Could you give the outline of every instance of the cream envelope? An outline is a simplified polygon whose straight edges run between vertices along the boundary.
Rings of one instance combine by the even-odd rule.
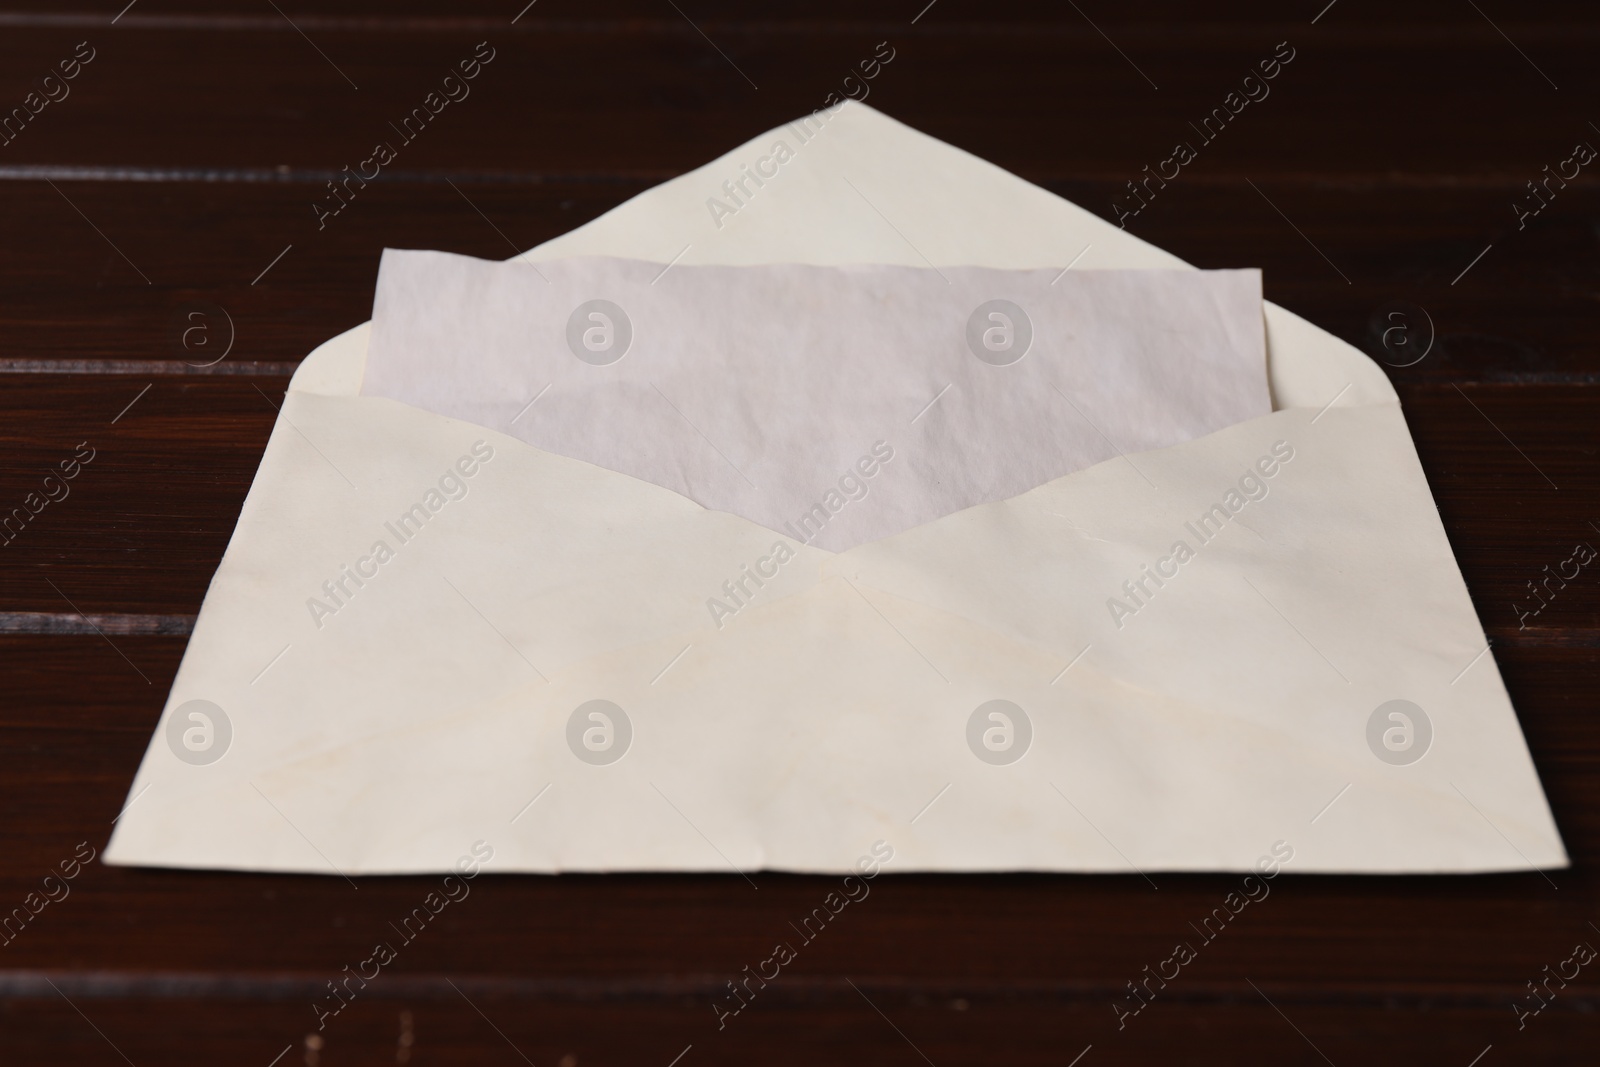
[[[1362,354],[1279,308],[1265,307],[1272,412],[1169,447],[1131,453],[837,552],[801,543],[731,620],[708,620],[705,598],[775,550],[773,530],[635,477],[534,448],[511,435],[361,394],[368,326],[328,341],[298,371],[106,856],[111,863],[354,874],[447,871],[475,840],[493,845],[492,871],[660,870],[845,872],[877,841],[894,850],[888,870],[1137,872],[1252,869],[1270,851],[1295,871],[1466,872],[1565,866],[1564,850],[1388,381]],[[1046,269],[1184,268],[1183,263],[1039,188],[854,103],[771,132],[520,258],[605,256],[683,264],[856,263]]]

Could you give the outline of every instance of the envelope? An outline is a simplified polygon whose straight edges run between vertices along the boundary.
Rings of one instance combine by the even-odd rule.
[[[663,486],[363,390],[369,327],[355,328],[311,353],[296,375],[106,855],[121,864],[355,874],[448,871],[470,843],[491,846],[491,871],[851,871],[868,850],[891,871],[1252,871],[1265,853],[1295,871],[1400,873],[1546,869],[1568,862],[1526,745],[1438,517],[1392,388],[1371,360],[1270,303],[1264,317],[1272,411],[1175,444],[1126,452],[1016,492],[835,549],[799,542],[732,619],[707,618],[706,597],[750,566],[772,571],[776,531]],[[1025,270],[1185,270],[1186,264],[1039,188],[853,102],[774,130],[519,258],[532,265],[583,256],[686,265],[861,264]]]

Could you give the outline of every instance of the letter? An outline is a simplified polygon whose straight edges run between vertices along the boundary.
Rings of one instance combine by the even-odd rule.
[[[340,169],[344,176],[340,181],[340,186],[352,201],[356,192],[365,187],[367,181],[358,174],[350,172],[350,166],[346,165]],[[360,183],[355,191],[350,189],[350,183],[353,180]]]
[[[1230,90],[1224,97],[1223,103],[1226,108],[1236,116],[1247,106],[1248,102],[1245,98],[1240,96],[1236,91]]]
[[[422,104],[432,115],[437,116],[448,104],[448,100],[441,96],[435,91],[429,91],[423,99]]]
[[[1555,190],[1551,190],[1549,184],[1552,179],[1558,182],[1559,188],[1565,188],[1566,184],[1558,175],[1552,174],[1548,164],[1543,169],[1545,176],[1541,183],[1542,187],[1551,194],[1552,200],[1555,194]]]
[[[1575,979],[1582,969],[1573,958],[1570,957],[1557,965],[1556,970],[1559,976],[1565,980]],[[1573,971],[1569,974],[1565,972],[1565,964],[1573,964]]]
[[[733,183],[725,180],[722,184],[722,189],[727,198],[733,202],[736,209],[744,206],[744,201],[739,198],[738,193]]]
[[[419,533],[425,523],[432,516],[429,510],[424,504],[420,503],[414,505],[396,520],[399,530],[412,537]],[[408,518],[416,529],[407,525]]]
[[[447,906],[448,902],[435,891],[431,891],[425,895],[423,902],[424,906],[431,912],[436,915],[440,913]]]
[[[1243,879],[1242,886],[1246,896],[1253,902],[1258,902],[1265,899],[1270,893],[1270,887],[1262,881],[1248,875]],[[1251,888],[1252,881],[1261,891],[1258,897]]]
[[[1583,142],[1574,147],[1574,157],[1580,166],[1586,165],[1594,159],[1596,154],[1595,149],[1587,143]]]
[[[441,87],[450,101],[459,102],[467,98],[471,93],[470,87],[453,75],[447,75],[442,79]]]
[[[322,615],[335,615],[338,608],[332,607],[313,597],[307,599],[306,604],[316,628],[320,630],[323,626]]]
[[[757,974],[752,974],[750,966],[746,965],[743,969],[745,976],[743,980],[740,984],[750,996],[752,1000],[760,988],[761,989],[765,988],[766,982]],[[750,982],[753,980],[759,984],[757,990],[750,990]]]
[[[81,471],[81,465],[75,460],[69,459],[59,461],[57,465],[62,477],[67,480],[75,478]]]
[[[1538,615],[1541,609],[1535,609],[1531,611],[1523,611],[1516,602],[1512,602],[1513,610],[1517,613],[1519,621],[1519,630],[1526,630],[1526,618],[1531,615]]]
[[[24,497],[23,504],[32,514],[36,515],[41,512],[46,507],[48,502],[45,498],[41,497],[35,492],[30,492]]]
[[[341,565],[341,570],[343,574],[339,581],[342,590],[344,580],[354,581],[358,589],[363,587],[365,583],[353,572],[349,565]]]
[[[753,598],[753,592],[746,583],[755,582],[758,589],[764,585],[757,577],[749,573],[748,564],[741,568],[741,574],[734,579],[735,584],[741,593],[743,593],[747,601]]]
[[[744,605],[744,600],[738,594],[731,580],[723,582],[722,590],[725,596],[734,603],[735,607],[742,608]]]
[[[23,903],[30,911],[36,915],[41,912],[48,905],[48,901],[35,892],[29,892],[24,899]]]
[[[1557,975],[1549,973],[1551,970],[1550,965],[1546,964],[1541,969],[1546,975],[1545,980],[1541,983],[1546,992],[1550,994],[1550,1000],[1556,999],[1556,992],[1549,987],[1552,980],[1557,983],[1557,989],[1561,989],[1565,988],[1566,983]]]
[[[1256,461],[1255,468],[1264,478],[1271,478],[1278,472],[1278,465],[1276,460],[1269,456],[1262,456]]]
[[[1275,47],[1274,56],[1285,64],[1290,63],[1296,56],[1295,50],[1289,46],[1287,41],[1277,43]],[[1286,56],[1284,49],[1289,50]]]
[[[1236,892],[1229,892],[1224,898],[1224,906],[1235,915],[1239,914],[1247,906],[1248,901]]]
[[[29,91],[23,99],[23,105],[36,116],[48,105],[48,101],[37,93],[33,91]]]
[[[1585,566],[1597,556],[1594,548],[1586,543],[1581,543],[1575,547],[1574,552],[1575,556],[1579,556],[1578,563],[1580,567]]]
[[[770,155],[760,157],[755,161],[754,168],[756,172],[760,177],[770,179],[777,175],[779,168]],[[764,169],[763,164],[766,163],[771,164],[771,171]]]
[[[81,872],[82,868],[78,861],[71,858],[58,862],[58,865],[64,878],[69,881],[73,879]]]
[[[350,965],[345,965],[342,969],[346,976],[340,984],[350,993],[353,1000],[356,991],[351,991],[349,984],[352,979],[359,983],[358,990],[366,986],[366,980],[356,973],[353,973]]]
[[[452,500],[458,500],[464,498],[468,492],[468,487],[465,481],[451,469],[439,478],[438,487]]]
[[[1542,566],[1543,571],[1546,575],[1543,584],[1546,590],[1551,592],[1551,598],[1554,599],[1554,591],[1551,591],[1549,583],[1553,579],[1559,583],[1559,588],[1565,589],[1566,583],[1562,581],[1559,576],[1550,573],[1549,564]]]
[[[376,561],[380,565],[384,564],[394,557],[394,553],[385,542],[380,540],[374,543],[371,550]]]
[[[21,508],[13,508],[11,514],[0,521],[0,532],[5,532],[8,543],[21,533],[31,518],[30,514]],[[16,533],[10,532],[9,527],[12,523],[16,525]]]
[[[846,876],[841,883],[843,890],[851,902],[859,902],[865,899],[870,893],[870,886],[860,879],[853,876]],[[849,885],[854,881],[861,891],[858,897]]]
[[[1575,579],[1581,571],[1572,556],[1557,565],[1559,576],[1564,579]],[[1572,573],[1568,574],[1565,569],[1567,564],[1573,564],[1573,568]]]
[[[322,586],[322,591],[327,598],[332,601],[336,608],[342,608],[345,604],[345,600],[339,597],[338,592],[333,584],[329,581],[325,581]]]
[[[59,102],[65,99],[70,93],[70,87],[64,82],[51,75],[44,75],[39,84],[39,88],[51,102]],[[52,82],[55,86],[55,92],[51,87]]]
[[[870,856],[863,856],[858,858],[855,870],[863,879],[870,880],[879,874],[879,865],[877,860]]]
[[[313,1010],[317,1017],[318,1025],[317,1029],[320,1031],[324,1029],[326,1025],[326,1019],[333,1015],[337,1015],[337,1010],[331,1012],[319,1007],[316,1003],[312,1004]]]
[[[376,162],[380,167],[386,166],[397,157],[397,152],[386,142],[376,145],[374,151],[374,157]]]
[[[778,141],[774,146],[772,150],[775,160],[780,166],[794,157],[794,153],[784,141]]]
[[[1139,1004],[1141,1008],[1154,999],[1153,994],[1148,997],[1144,995],[1149,992],[1136,984],[1131,980],[1125,983],[1133,1001]]]
[[[1263,499],[1268,495],[1269,490],[1267,484],[1251,472],[1246,472],[1239,480],[1239,488],[1250,501],[1257,501]]]
[[[777,564],[781,565],[794,558],[795,552],[786,544],[778,541],[773,548]]]
[[[1150,566],[1146,565],[1141,565],[1141,569],[1145,572],[1143,577],[1139,578],[1140,589],[1145,589],[1144,582],[1149,581],[1154,581],[1158,589],[1164,586],[1164,582],[1154,573],[1152,573]],[[1147,591],[1146,596],[1150,596]]]
[[[1129,1010],[1118,1002],[1114,1002],[1112,1006],[1118,1021],[1118,1030],[1124,1029],[1126,1025],[1126,1019],[1138,1014],[1139,1009]]]
[[[458,858],[454,868],[455,872],[465,879],[470,880],[479,874],[479,865],[477,861],[468,856],[463,856]]]
[[[1585,966],[1596,958],[1596,951],[1589,943],[1583,942],[1575,946],[1574,954],[1580,966]]]
[[[81,71],[81,67],[77,60],[73,59],[65,59],[58,62],[57,66],[63,78],[70,80],[74,79]]]
[[[471,854],[481,862],[487,862],[492,859],[495,853],[493,846],[480,839],[474,842],[471,848]],[[489,62],[486,58],[483,62]]]
[[[1154,991],[1150,991],[1149,987],[1149,983],[1153,980],[1157,983],[1157,989],[1163,989],[1166,984],[1159,975],[1152,973],[1151,967],[1147,964],[1142,969],[1146,976],[1140,984],[1147,990],[1151,992],[1152,999],[1154,999]]]
[[[1530,581],[1526,583],[1528,588],[1539,601],[1541,606],[1539,610],[1542,610],[1542,607],[1546,605],[1543,597],[1539,593],[1533,582]]]
[[[1279,862],[1266,854],[1258,858],[1256,865],[1256,871],[1268,880],[1275,878],[1279,872]]]
[[[1259,61],[1257,65],[1263,78],[1270,80],[1276,77],[1281,71],[1281,65],[1275,60],[1269,59]]]
[[[869,456],[862,456],[856,461],[855,469],[863,478],[872,478],[877,473],[879,469],[875,460]]]
[[[879,59],[886,65],[893,60],[897,54],[886,40],[879,42],[874,51],[874,56]],[[890,51],[886,57],[883,52],[886,47]]]
[[[1173,560],[1172,556],[1164,556],[1157,560],[1155,564],[1155,573],[1165,578],[1171,578],[1176,576],[1179,571],[1179,567]],[[1171,571],[1165,570],[1163,564],[1173,563]]]
[[[871,454],[883,463],[886,463],[894,457],[894,449],[884,441],[880,440],[874,443],[871,450]]]
[[[800,529],[807,534],[802,540],[807,541],[824,527],[831,516],[827,508],[820,504],[813,504],[810,510],[799,519]],[[809,523],[814,521],[816,525],[816,531],[811,530]]]
[[[475,79],[481,71],[481,65],[475,60],[469,58],[458,61],[457,67],[460,71],[463,77],[469,80]]]
[[[1217,534],[1222,530],[1237,508],[1231,510],[1227,507],[1225,498],[1224,503],[1212,505],[1211,509],[1198,520],[1201,529],[1205,531],[1207,521],[1215,523]],[[1229,490],[1230,494],[1237,498],[1238,494],[1233,490]]]
[[[870,86],[864,81],[858,79],[853,75],[848,75],[843,79],[842,86],[848,98],[864,101],[870,93]],[[853,81],[859,90],[859,95],[850,88]]]
[[[1231,120],[1231,114],[1222,107],[1217,107],[1201,120],[1201,127],[1208,141],[1215,139],[1226,126],[1227,122]],[[1211,132],[1211,124],[1214,120],[1218,125],[1215,133]]]
[[[468,455],[463,455],[458,459],[454,465],[456,471],[466,478],[470,478],[476,474],[478,469],[477,462]]]
[[[474,443],[471,449],[472,454],[485,463],[492,459],[494,455],[493,447],[484,441],[481,440]]]
[[[722,228],[724,216],[730,216],[737,213],[737,208],[730,207],[721,200],[707,197],[706,205],[713,221],[718,229]]]
[[[436,489],[431,488],[424,494],[423,503],[430,512],[436,513],[442,509],[446,502],[445,497]]]
[[[846,899],[842,897],[836,892],[831,891],[824,896],[823,904],[833,915],[837,915],[844,910],[848,903]]]
[[[397,954],[393,948],[386,942],[374,947],[374,956],[380,966],[386,966],[396,958]]]
[[[825,97],[823,110],[829,117],[841,107],[845,101],[841,100],[836,93],[831,92]]]
[[[357,965],[356,969],[361,978],[369,981],[377,977],[381,972],[381,968],[375,961],[373,957],[369,957]],[[367,973],[365,966],[371,964],[371,972]]]
[[[410,113],[401,119],[400,127],[391,126],[399,133],[406,143],[414,141],[426,126],[430,119],[430,113],[426,108],[418,106],[412,109]]]
[[[74,853],[75,858],[84,863],[92,861],[96,855],[96,850],[86,841],[82,841],[76,847]]]
[[[1126,220],[1137,215],[1142,208],[1131,211],[1123,207],[1121,203],[1114,199],[1112,203],[1113,210],[1116,214],[1116,221],[1121,229],[1126,229]]]
[[[1538,1015],[1540,1009],[1529,1011],[1522,1008],[1514,1002],[1511,1006],[1519,1021],[1519,1031],[1525,1027],[1527,1018]]]
[[[69,487],[62,481],[53,475],[46,475],[42,482],[44,491],[49,500],[57,502],[66,498],[70,491]],[[61,491],[59,497],[52,489],[52,483]]]
[[[862,77],[867,80],[873,80],[881,71],[881,64],[872,59],[865,59],[858,62],[857,68],[860,72]]]
[[[10,114],[0,121],[0,136],[5,136],[8,143],[18,135],[31,119],[29,112],[24,107],[17,107],[12,109]],[[16,131],[12,134],[11,127],[15,120]]]
[[[443,879],[441,884],[446,897],[452,902],[460,902],[470,895],[470,887],[466,883],[452,875],[447,875]],[[452,888],[452,883],[461,890],[459,897]]]
[[[1562,178],[1569,180],[1574,179],[1579,173],[1581,169],[1574,158],[1570,157],[1558,164],[1558,172]],[[1573,172],[1569,174],[1565,172],[1565,167],[1568,163],[1573,164]]]
[[[1189,547],[1186,542],[1178,541],[1172,546],[1172,551],[1177,561],[1180,565],[1187,562],[1195,556],[1194,550]]]
[[[1174,179],[1181,173],[1181,169],[1179,165],[1175,164],[1172,157],[1168,157],[1157,164],[1157,172],[1164,178],[1169,180]],[[1167,173],[1165,169],[1168,164],[1172,164],[1172,173]]]
[[[714,1003],[712,1006],[718,1022],[718,1030],[725,1029],[727,1019],[738,1014],[741,1009],[727,1010],[722,1005]]]
[[[1230,514],[1237,514],[1244,507],[1246,502],[1243,496],[1236,490],[1230,488],[1225,494],[1223,500],[1223,504],[1228,510]]]
[[[1153,579],[1158,581],[1158,588],[1160,587],[1158,579],[1148,573],[1148,568],[1146,564],[1143,569],[1147,572],[1134,580],[1136,585],[1139,590],[1143,594],[1146,601],[1153,599],[1153,595],[1148,586],[1148,582]]]
[[[1140,599],[1132,582],[1126,579],[1122,585],[1123,593],[1132,601],[1135,608],[1141,608],[1145,606],[1144,601]]]
[[[365,182],[377,178],[382,168],[370,157],[358,163],[356,175]],[[369,165],[371,166],[371,173],[366,172]],[[373,155],[377,154],[376,146]]]
[[[1197,152],[1186,141],[1176,146],[1174,152],[1176,160],[1179,166],[1185,166],[1197,157]]]
[[[419,906],[412,909],[410,913],[401,920],[402,934],[408,942],[415,939],[424,929],[432,917],[428,911]],[[415,933],[410,933],[413,920],[415,920],[417,927]]]
[[[86,465],[96,456],[96,451],[86,442],[80,442],[76,449],[74,455]],[[88,454],[86,457],[83,453],[84,449],[88,449]]]
[[[474,51],[474,55],[485,65],[493,61],[497,54],[487,41],[483,41],[478,44]],[[484,49],[488,49],[488,55],[484,54]]]
[[[731,607],[715,597],[707,598],[707,606],[716,628],[720,630],[723,625],[723,617],[736,615],[739,608]]]
[[[1272,454],[1276,456],[1281,461],[1286,463],[1294,458],[1295,453],[1292,445],[1285,441],[1277,441],[1272,447]]]
[[[318,229],[319,231],[325,228],[326,220],[337,215],[342,209],[342,207],[333,211],[329,211],[323,207],[320,203],[312,203],[313,210],[319,224]]]
[[[369,554],[358,558],[353,565],[354,572],[361,577],[369,579],[376,576],[379,569],[376,563]],[[373,568],[369,571],[364,568],[364,564],[371,564]]]
[[[1119,630],[1124,627],[1123,617],[1137,614],[1138,608],[1130,607],[1120,600],[1114,597],[1107,600],[1107,606],[1113,621]]]
[[[852,473],[845,473],[838,481],[839,488],[852,500],[860,500],[868,495],[868,486]]]
[[[75,47],[74,56],[85,64],[91,63],[97,54],[94,48],[86,41],[80,43]],[[87,49],[88,54],[86,56],[84,49]]]
[[[52,902],[58,902],[70,894],[70,887],[64,882],[52,875],[46,875],[41,883],[45,896]],[[51,881],[55,881],[60,890],[60,896],[56,896],[51,888]]]
[[[761,183],[745,169],[738,178],[735,179],[733,184],[744,196],[746,201],[753,199],[753,192],[748,188],[747,182],[756,181],[758,189]]]
[[[770,579],[776,576],[778,572],[778,568],[770,556],[763,556],[758,558],[755,564],[756,572],[762,577]],[[764,565],[772,563],[772,568],[769,572]]]
[[[1282,840],[1277,840],[1272,846],[1271,851],[1274,857],[1285,863],[1289,862],[1294,857],[1295,851],[1293,847]]]
[[[1214,908],[1210,914],[1201,920],[1199,931],[1206,941],[1213,941],[1224,930],[1230,917],[1229,913],[1224,908]],[[1215,933],[1210,932],[1213,920],[1217,920],[1217,927]]]
[[[807,942],[814,940],[825,926],[827,921],[827,913],[820,909],[813,909],[812,914],[801,920],[800,932]],[[818,924],[816,933],[811,932],[811,924],[814,918]],[[821,919],[816,918],[820,913]]]
[[[1146,165],[1142,171],[1145,176],[1141,182],[1141,186],[1148,192],[1153,200],[1156,190],[1151,190],[1149,183],[1153,180],[1158,183],[1158,188],[1165,188],[1166,184],[1159,176],[1153,173],[1150,166]]]
[[[752,174],[748,165],[741,165],[741,170],[743,174],[741,181],[747,180],[754,181],[758,188],[763,187],[765,183],[758,174]]]
[[[1181,966],[1177,964],[1173,957],[1168,957],[1157,964],[1156,969],[1158,975],[1163,979],[1167,981],[1175,979],[1181,972]],[[1164,967],[1165,963],[1174,965],[1171,973],[1167,973]],[[1177,947],[1175,947],[1174,956],[1177,954]]]
[[[1249,100],[1257,102],[1266,98],[1270,93],[1270,87],[1252,75],[1247,75],[1242,79],[1241,87]],[[1252,82],[1260,92],[1259,97],[1251,88]]]
[[[774,980],[781,972],[781,966],[775,963],[773,959],[770,957],[757,964],[756,971],[760,978],[766,981]],[[766,972],[765,967],[768,963],[772,965],[772,970],[770,974]],[[775,947],[775,955],[777,950]]]

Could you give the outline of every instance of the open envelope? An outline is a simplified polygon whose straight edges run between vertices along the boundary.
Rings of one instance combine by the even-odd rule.
[[[1130,453],[839,551],[804,543],[733,621],[707,619],[705,597],[774,545],[771,528],[641,479],[537,448],[504,433],[363,392],[367,326],[319,347],[298,371],[105,858],[112,863],[356,874],[447,871],[471,841],[494,845],[493,871],[705,870],[846,872],[875,840],[893,846],[892,870],[1248,870],[1278,841],[1293,846],[1292,871],[1441,872],[1563,867],[1565,852],[1387,380],[1364,355],[1281,309],[1265,306],[1271,412],[1171,446]],[[852,103],[769,133],[520,258],[607,256],[678,264],[892,264],[1034,269],[1184,268],[1177,259],[999,169]],[[782,141],[784,163],[731,214],[707,202]],[[370,550],[388,521],[423,503],[429,518],[379,561]],[[331,618],[307,609],[330,586]]]

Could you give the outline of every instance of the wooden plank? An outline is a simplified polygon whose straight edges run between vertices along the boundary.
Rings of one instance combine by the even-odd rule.
[[[318,28],[314,44],[266,11],[248,23],[206,22],[107,28],[66,99],[48,105],[3,149],[5,165],[244,169],[256,174],[356,167],[380,140],[394,141],[401,169],[655,176],[686,170],[769,128],[820,108],[886,40],[895,56],[868,85],[848,90],[900,119],[1009,167],[1063,179],[1089,168],[1131,178],[1190,139],[1207,166],[1253,175],[1287,169],[1320,176],[1419,173],[1440,182],[1489,173],[1528,181],[1566,157],[1575,141],[1595,136],[1577,102],[1600,88],[1600,74],[1588,60],[1599,32],[1592,24],[1520,27],[1517,47],[1469,10],[1453,25],[1395,25],[1379,12],[1348,21],[1338,7],[1318,26],[1140,23],[1119,28],[1116,46],[1082,19],[1011,27],[998,22],[839,25],[819,20],[775,28],[744,21],[691,23],[663,6],[652,20],[535,22],[497,30],[444,23],[434,32],[337,23]],[[0,38],[0,69],[13,72],[4,100],[21,99],[29,82],[52,71],[92,31],[75,26],[16,27]],[[411,142],[391,129],[487,37],[496,59]],[[1195,128],[1275,52],[1294,57],[1227,121],[1211,146]],[[1485,123],[1489,115],[1515,116],[1516,122]]]
[[[211,373],[252,370],[279,375],[320,342],[369,317],[378,259],[384,246],[433,248],[498,259],[562,234],[648,187],[645,182],[528,184],[421,181],[373,185],[320,232],[310,208],[318,187],[305,184],[62,182],[9,184],[10,241],[29,255],[0,260],[0,372],[49,365],[60,369],[195,370],[229,352]],[[1261,266],[1267,296],[1377,357],[1399,364],[1412,357],[1380,343],[1398,301],[1411,305],[1409,337],[1421,347],[1431,329],[1434,345],[1417,365],[1390,369],[1398,381],[1597,380],[1594,334],[1582,291],[1600,282],[1590,217],[1600,209],[1600,192],[1575,185],[1519,231],[1511,207],[1518,189],[1510,182],[1455,189],[1332,183],[1309,186],[1258,175],[1257,190],[1242,180],[1196,172],[1169,184],[1128,224],[1130,231],[1201,267]],[[1079,180],[1046,186],[1108,219],[1120,183]],[[663,248],[653,257],[667,262],[682,249]],[[1063,265],[1082,251],[1063,249]],[[886,227],[885,242],[902,240]],[[718,239],[708,219],[706,240]]]

